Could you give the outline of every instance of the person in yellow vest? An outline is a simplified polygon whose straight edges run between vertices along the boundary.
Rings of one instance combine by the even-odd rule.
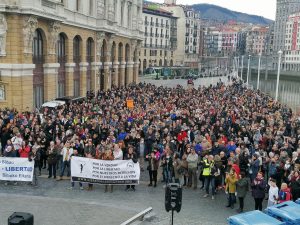
[[[204,178],[205,182],[205,189],[206,193],[203,197],[205,198],[209,196],[209,187],[211,186],[212,201],[213,200],[215,199],[215,177],[214,175],[216,171],[215,171],[216,169],[214,161],[214,157],[211,155],[210,154],[206,160],[206,158],[204,159],[202,164],[203,166],[203,172],[202,174]]]

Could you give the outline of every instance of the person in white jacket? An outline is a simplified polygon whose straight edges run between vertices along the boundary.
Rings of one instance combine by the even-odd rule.
[[[270,178],[268,183],[270,187],[269,192],[268,204],[267,207],[269,207],[275,205],[278,198],[278,194],[279,190],[277,186],[276,185],[276,181],[274,179]]]
[[[123,152],[119,146],[118,144],[114,144],[114,149],[113,153],[115,161],[116,160],[123,160]]]

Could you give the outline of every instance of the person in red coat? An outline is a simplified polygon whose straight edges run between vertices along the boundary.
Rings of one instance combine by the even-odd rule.
[[[282,183],[281,188],[278,195],[278,203],[282,203],[288,201],[290,201],[292,198],[291,192],[286,183]]]
[[[20,158],[28,158],[29,156],[30,149],[31,151],[29,144],[28,146],[28,141],[23,141],[22,144],[21,149],[20,147],[19,152]]]

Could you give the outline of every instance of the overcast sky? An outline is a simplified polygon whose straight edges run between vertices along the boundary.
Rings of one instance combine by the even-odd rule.
[[[177,4],[186,4],[190,5],[191,4],[204,3],[213,4],[230,9],[231,10],[262,16],[274,20],[275,18],[276,4],[276,0],[177,0]],[[163,0],[151,0],[154,2],[162,3],[165,1]]]

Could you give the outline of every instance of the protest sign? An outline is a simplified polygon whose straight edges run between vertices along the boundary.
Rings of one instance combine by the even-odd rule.
[[[33,179],[34,163],[32,160],[31,162],[26,158],[18,158],[4,157],[0,157],[0,180],[11,181],[24,181],[31,182]]]
[[[93,159],[88,158],[76,157],[72,157],[71,162],[71,173],[72,181],[76,181],[89,183],[102,184],[112,184],[116,185],[117,184],[121,185],[128,184],[133,185],[139,183],[140,174],[140,170],[139,163],[135,163],[131,160],[114,160],[110,161]]]

